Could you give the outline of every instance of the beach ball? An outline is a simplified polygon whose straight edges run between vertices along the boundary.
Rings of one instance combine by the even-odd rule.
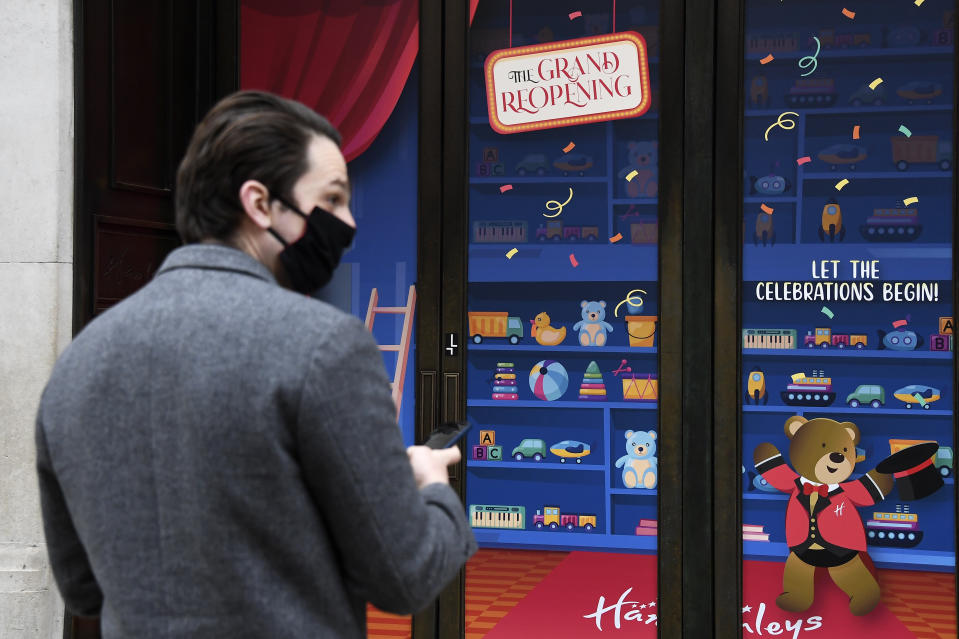
[[[559,399],[566,391],[569,383],[567,369],[560,363],[553,360],[542,360],[532,367],[529,377],[529,386],[535,396],[543,400],[552,401]]]

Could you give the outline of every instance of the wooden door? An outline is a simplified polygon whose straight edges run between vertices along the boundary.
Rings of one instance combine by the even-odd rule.
[[[236,1],[188,2],[169,0],[77,0],[75,5],[76,175],[75,211],[74,334],[80,331],[93,317],[129,295],[149,281],[165,256],[180,244],[174,225],[173,189],[176,168],[196,123],[216,100],[236,88]],[[94,639],[100,636],[98,619],[79,619],[66,615],[64,638]]]

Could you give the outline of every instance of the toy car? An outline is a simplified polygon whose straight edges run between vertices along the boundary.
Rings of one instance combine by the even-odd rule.
[[[934,463],[941,476],[948,477],[952,475],[953,461],[953,449],[950,447],[940,446],[934,459]]]
[[[563,440],[550,446],[550,452],[560,457],[560,463],[565,463],[567,459],[575,459],[575,463],[582,463],[582,458],[590,454],[590,445],[580,441],[574,440]]]
[[[543,439],[528,438],[523,440],[512,451],[511,455],[515,461],[522,461],[527,458],[531,458],[535,461],[541,461],[546,453],[546,445]]]
[[[923,385],[909,385],[899,389],[894,392],[894,397],[905,403],[905,408],[910,409],[913,404],[919,404],[924,409],[928,410],[931,403],[938,401],[941,397],[941,393],[940,389],[935,388]]]
[[[885,392],[883,387],[878,385],[859,385],[854,392],[847,396],[846,401],[849,407],[854,408],[867,404],[873,408],[879,408],[883,406],[885,402]]]
[[[774,195],[781,195],[792,186],[788,180],[782,176],[774,175],[766,175],[768,176],[756,177],[750,176],[751,190],[751,194]]]
[[[875,90],[871,89],[868,85],[862,85],[857,91],[850,95],[848,102],[854,106],[870,105],[875,106],[881,106],[885,100],[886,93],[886,89],[884,85],[878,85]]]
[[[907,83],[899,87],[896,91],[897,95],[906,100],[910,105],[918,101],[926,101],[927,104],[931,104],[934,99],[942,94],[942,85],[940,84],[927,81],[916,80]]]
[[[851,170],[855,170],[857,163],[861,162],[868,157],[868,152],[864,147],[842,143],[832,145],[820,151],[817,157],[821,160],[830,164],[830,170],[836,170],[840,164]]]
[[[516,174],[520,176],[524,176],[528,174],[533,174],[541,176],[546,174],[548,170],[548,162],[545,154],[527,154],[516,166]]]
[[[576,173],[580,176],[584,176],[586,171],[592,167],[594,163],[592,158],[583,154],[577,153],[571,153],[562,156],[553,161],[553,166],[557,169],[562,171],[564,176],[568,176],[571,173]]]

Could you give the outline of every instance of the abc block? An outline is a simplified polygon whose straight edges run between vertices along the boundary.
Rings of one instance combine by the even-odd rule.
[[[480,430],[479,444],[484,445],[488,445],[490,446],[495,445],[495,430]]]
[[[480,445],[473,445],[472,448],[472,459],[477,460],[486,460],[487,456],[487,447]]]
[[[951,335],[935,334],[930,336],[930,351],[941,351],[946,352],[950,350],[951,339]]]
[[[939,317],[939,334],[948,335],[953,334],[954,325],[952,317]]]
[[[488,459],[492,461],[499,461],[503,459],[503,450],[502,446],[495,445],[493,446],[489,446],[487,452]]]

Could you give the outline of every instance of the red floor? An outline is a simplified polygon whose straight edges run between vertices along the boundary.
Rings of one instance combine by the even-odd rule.
[[[482,549],[467,563],[466,639],[480,639],[568,555],[564,552]],[[883,593],[882,602],[920,639],[957,639],[954,574],[908,571],[878,570]],[[368,639],[410,638],[410,617],[393,615],[379,611],[370,606],[368,610]]]

